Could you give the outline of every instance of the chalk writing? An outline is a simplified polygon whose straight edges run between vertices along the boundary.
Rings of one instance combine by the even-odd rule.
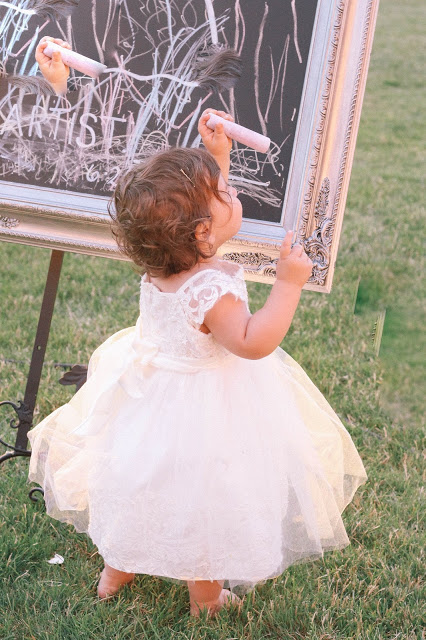
[[[81,192],[110,195],[120,172],[159,150],[174,145],[196,147],[201,144],[197,129],[198,118],[206,106],[228,111],[242,125],[269,136],[272,142],[268,154],[262,154],[233,142],[231,178],[243,201],[245,217],[279,223],[293,145],[317,2],[270,0],[262,3],[219,0],[194,0],[153,0],[145,3],[138,0],[94,0],[80,3],[69,19],[56,21],[26,10],[26,2],[0,2],[0,57],[6,72],[31,76],[39,73],[34,57],[36,45],[44,34],[67,39],[75,50],[107,65],[107,71],[97,79],[84,84],[64,98],[32,95],[23,88],[10,88],[0,99],[0,176],[11,181],[36,184]],[[223,89],[216,94],[200,85],[196,64],[216,46],[236,49],[243,62],[243,74],[234,89]]]

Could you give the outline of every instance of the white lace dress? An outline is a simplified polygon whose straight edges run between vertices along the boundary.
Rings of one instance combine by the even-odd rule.
[[[29,479],[43,486],[47,513],[89,535],[108,564],[122,571],[157,575],[173,582],[224,579],[226,587],[242,595],[269,578],[280,575],[289,565],[323,556],[324,551],[343,548],[350,543],[340,515],[368,476],[351,437],[332,408],[301,367],[281,348],[259,361],[239,358],[217,343],[212,335],[199,332],[205,314],[227,292],[248,303],[242,268],[227,263],[225,271],[209,268],[191,277],[176,293],[165,293],[142,277],[139,316],[136,326],[117,332],[99,347],[90,358],[88,380],[69,403],[57,409],[27,434],[32,446]]]

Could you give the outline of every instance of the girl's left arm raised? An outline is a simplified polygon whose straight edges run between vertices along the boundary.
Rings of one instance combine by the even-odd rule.
[[[223,124],[218,124],[215,130],[210,129],[206,124],[209,118],[211,113],[218,115],[230,121],[234,121],[233,117],[225,112],[209,108],[204,111],[199,120],[198,129],[205,147],[213,156],[219,165],[222,175],[227,183],[230,166],[230,152],[232,148],[232,139],[227,136],[224,131]]]

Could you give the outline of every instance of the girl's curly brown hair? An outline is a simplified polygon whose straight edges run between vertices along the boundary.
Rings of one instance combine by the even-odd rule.
[[[213,196],[222,201],[218,187],[220,169],[214,158],[204,149],[172,148],[155,154],[120,177],[113,195],[115,212],[108,206],[109,213],[113,221],[112,232],[121,251],[131,258],[133,262],[154,277],[166,277],[193,268],[200,258],[212,257],[201,250],[195,236],[196,226],[203,221],[210,228],[211,220],[209,202]]]

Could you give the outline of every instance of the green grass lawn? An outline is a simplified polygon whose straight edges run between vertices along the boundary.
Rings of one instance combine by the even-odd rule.
[[[245,597],[241,613],[223,611],[214,621],[190,619],[187,589],[141,574],[112,601],[98,602],[95,588],[103,562],[89,538],[46,516],[41,499],[36,505],[28,500],[27,457],[5,462],[0,468],[0,636],[1,640],[160,639],[338,640],[359,639],[419,640],[424,637],[424,594],[422,590],[424,490],[422,484],[424,437],[424,341],[419,330],[424,323],[422,281],[423,182],[424,98],[420,56],[423,45],[424,3],[419,0],[381,0],[378,22],[332,292],[328,295],[304,291],[292,327],[281,346],[299,362],[342,419],[360,453],[369,477],[342,516],[352,544],[341,551],[330,552],[315,562],[294,566]],[[138,310],[138,277],[126,263],[66,253],[36,412],[36,422],[71,397],[74,389],[56,384],[64,371],[54,363],[86,363],[93,349],[113,332],[135,323]],[[2,242],[0,246],[1,308],[0,359],[1,399],[22,400],[49,259],[50,251]],[[263,304],[271,288],[266,285],[247,283],[252,312]],[[374,351],[371,334],[378,313],[385,308],[387,314],[378,357]],[[0,418],[0,437],[13,442],[14,434],[8,423],[13,416],[3,409]],[[66,559],[61,566],[46,563],[56,551]]]

